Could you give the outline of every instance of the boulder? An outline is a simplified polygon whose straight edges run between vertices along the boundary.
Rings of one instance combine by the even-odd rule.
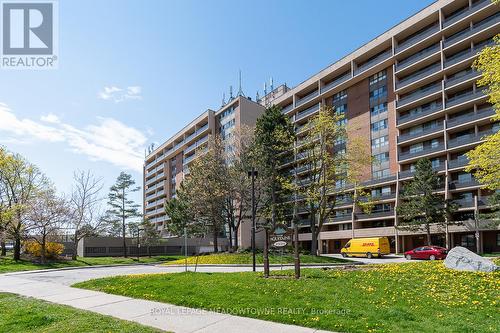
[[[447,268],[464,271],[492,272],[500,269],[500,267],[494,264],[492,261],[480,256],[473,252],[463,247],[458,246],[451,249],[448,253],[444,263]]]

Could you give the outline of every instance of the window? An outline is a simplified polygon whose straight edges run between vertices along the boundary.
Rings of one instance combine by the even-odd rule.
[[[471,248],[475,246],[475,239],[474,235],[462,235],[461,238],[461,245],[462,247],[466,247]]]
[[[389,128],[388,127],[388,119],[385,119],[381,120],[371,124],[371,130],[374,131],[378,131]]]
[[[380,148],[381,147],[385,146],[389,144],[388,137],[388,135],[377,138],[373,139],[372,140],[372,149]]]
[[[333,102],[337,102],[347,97],[347,92],[344,90],[338,93],[333,96]]]
[[[435,168],[439,167],[441,164],[441,162],[439,158],[435,158],[431,160],[432,167]]]
[[[339,106],[335,106],[334,109],[334,110],[337,115],[341,114],[345,114],[347,110],[347,104],[343,104]]]
[[[382,71],[377,73],[371,76],[369,80],[369,84],[372,85],[385,79],[386,79],[386,70],[384,70]]]
[[[387,112],[387,102],[385,102],[374,106],[370,108],[371,114],[373,116],[386,112]]]
[[[387,96],[387,88],[386,86],[382,86],[370,92],[369,97],[370,95],[370,99],[378,98],[382,98],[386,96]]]
[[[388,169],[382,169],[384,170],[373,171],[372,174],[372,178],[374,179],[378,179],[385,178],[390,176],[390,170]]]
[[[439,145],[440,144],[439,139],[432,139],[431,142],[431,148],[437,148]]]
[[[461,183],[466,183],[471,181],[472,179],[472,175],[469,173],[462,173],[458,175],[458,182]]]
[[[220,118],[221,120],[226,117],[234,113],[236,107],[234,106],[231,107],[223,112],[222,113],[220,116]]]
[[[409,153],[414,153],[422,151],[424,147],[423,144],[424,143],[419,143],[411,145],[409,151],[411,152]]]
[[[374,161],[375,159],[374,163],[379,163],[379,164],[384,162],[388,162],[389,160],[389,152],[384,152],[379,154],[373,155]]]

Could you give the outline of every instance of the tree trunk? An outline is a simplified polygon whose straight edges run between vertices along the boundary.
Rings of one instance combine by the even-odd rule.
[[[72,253],[72,260],[76,260],[77,258],[77,251],[78,241],[76,233],[75,234],[73,238],[74,247]]]
[[[46,262],[46,244],[45,239],[42,239],[41,247],[41,251],[40,262],[41,264],[45,264]]]
[[[15,237],[14,248],[14,254],[13,258],[15,261],[19,261],[20,260],[21,242],[20,238],[17,234]]]
[[[6,246],[5,241],[3,238],[0,243],[1,250],[1,254],[0,255],[2,256],[6,256]]]
[[[313,255],[317,256],[318,240],[318,234],[315,221],[315,218],[313,214],[311,214],[311,250],[311,255]]]
[[[216,224],[214,221],[213,232],[213,247],[214,253],[218,253],[218,234],[216,226]]]
[[[238,250],[239,246],[238,236],[238,232],[239,226],[238,226],[233,230],[234,240],[234,246],[235,250]]]
[[[431,240],[430,225],[428,224],[426,224],[426,228],[427,240],[427,245],[429,246],[433,244],[431,244]]]
[[[123,253],[125,258],[129,257],[128,256],[127,254],[126,237],[125,222],[125,218],[123,218],[122,225],[122,230],[123,248]]]
[[[267,278],[269,277],[269,253],[268,249],[269,233],[268,228],[265,228],[265,236],[263,254],[264,273],[264,277]]]
[[[233,241],[232,236],[233,232],[232,234],[233,229],[231,225],[229,225],[229,252],[232,253],[233,251]]]

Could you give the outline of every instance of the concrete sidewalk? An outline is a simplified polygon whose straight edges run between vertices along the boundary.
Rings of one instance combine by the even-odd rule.
[[[0,275],[0,292],[7,292],[35,298],[54,303],[61,304],[110,316],[169,331],[180,333],[189,332],[214,332],[249,333],[254,332],[297,333],[327,332],[318,330],[296,326],[283,324],[207,311],[189,308],[151,301],[137,299],[70,287],[57,283],[38,281],[25,278],[20,275]]]

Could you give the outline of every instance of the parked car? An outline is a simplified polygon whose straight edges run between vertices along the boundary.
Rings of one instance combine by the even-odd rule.
[[[387,237],[374,237],[372,238],[356,238],[352,239],[341,249],[341,253],[343,257],[351,256],[354,257],[365,257],[369,259],[375,256],[381,258],[382,256],[390,253],[390,245],[389,241]]]
[[[447,249],[442,247],[436,246],[422,246],[424,247],[419,247],[404,253],[407,260],[416,259],[437,260],[435,259],[441,260],[446,258],[447,254]]]

